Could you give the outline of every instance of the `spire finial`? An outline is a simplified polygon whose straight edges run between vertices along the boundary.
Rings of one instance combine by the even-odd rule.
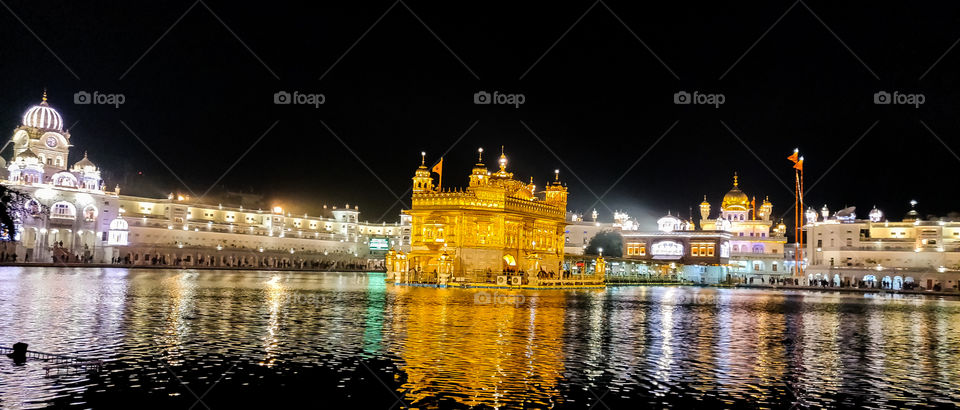
[[[559,183],[559,174],[560,170],[559,169],[555,169],[555,182]]]
[[[506,169],[507,159],[504,153],[504,148],[502,144],[501,149],[501,155],[499,159],[500,172],[506,172],[505,169]]]
[[[734,184],[733,182],[734,187],[738,187],[738,176],[736,171],[735,170],[734,177]]]
[[[478,163],[482,163],[482,158],[483,148],[481,147],[482,148],[478,148]]]
[[[422,151],[421,153],[422,159],[421,166],[425,166],[425,155],[426,155],[425,151]]]
[[[42,99],[42,103],[46,103],[47,101],[47,91],[45,87],[43,90]]]

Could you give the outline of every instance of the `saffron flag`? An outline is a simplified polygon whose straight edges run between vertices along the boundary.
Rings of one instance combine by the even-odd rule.
[[[802,159],[798,159],[796,162],[796,163],[793,168],[794,168],[801,171],[803,170],[803,161]]]
[[[796,164],[799,160],[799,152],[797,151],[796,150],[793,154],[788,157],[788,159]]]
[[[443,158],[441,158],[439,162],[432,168],[432,172],[442,175],[442,168]]]

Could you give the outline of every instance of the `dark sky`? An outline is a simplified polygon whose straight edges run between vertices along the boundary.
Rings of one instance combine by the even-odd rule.
[[[543,184],[556,167],[570,187],[570,209],[587,209],[622,176],[597,207],[605,219],[609,209],[623,209],[642,217],[696,207],[705,193],[715,204],[729,188],[736,170],[748,195],[769,195],[778,215],[792,205],[793,174],[786,157],[798,146],[806,158],[807,203],[837,208],[855,204],[863,215],[874,204],[898,220],[915,198],[922,212],[941,215],[956,209],[958,130],[960,49],[948,50],[960,37],[960,4],[857,2],[713,2],[706,5],[639,2],[407,2],[264,3],[259,7],[242,7],[233,2],[66,2],[6,1],[0,13],[1,128],[10,132],[46,86],[52,105],[73,125],[74,162],[84,150],[108,173],[108,184],[123,183],[127,192],[154,195],[185,189],[150,149],[199,195],[220,178],[215,190],[253,190],[285,204],[360,204],[363,219],[395,221],[401,207],[388,208],[406,192],[423,149],[432,163],[447,149],[444,185],[464,185],[478,146],[495,155],[505,144],[512,172]],[[80,91],[123,94],[127,101],[120,108],[73,104],[73,94]],[[322,107],[273,104],[273,94],[281,90],[325,94]],[[520,107],[473,104],[474,92],[523,93],[527,101]],[[874,94],[880,90],[925,96],[923,106],[874,105]],[[677,91],[724,94],[722,107],[673,104]],[[228,173],[219,178],[276,122],[275,126]],[[947,146],[922,125],[926,123]]]

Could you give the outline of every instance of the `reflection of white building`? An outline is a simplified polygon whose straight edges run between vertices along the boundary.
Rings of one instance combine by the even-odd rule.
[[[785,228],[781,222],[775,229],[771,220],[773,204],[766,200],[757,208],[756,198],[750,199],[739,187],[738,178],[735,174],[732,188],[722,199],[719,216],[711,219],[711,205],[706,199],[700,204],[701,218],[701,229],[707,231],[723,231],[731,233],[730,246],[730,273],[733,278],[747,282],[758,280],[768,283],[770,279],[793,275],[784,260]]]
[[[391,224],[372,224],[359,221],[359,209],[355,206],[324,208],[318,215],[295,214],[280,207],[263,210],[192,201],[189,196],[172,194],[165,198],[150,198],[121,195],[119,187],[107,191],[99,169],[86,155],[67,169],[71,133],[63,129],[64,121],[60,114],[48,105],[45,94],[43,101],[26,112],[12,139],[13,157],[6,165],[6,178],[1,183],[34,198],[27,206],[27,215],[21,216],[16,253],[19,261],[51,262],[54,256],[64,260],[91,260],[95,262],[111,262],[114,258],[129,259],[132,264],[147,264],[158,258],[172,264],[178,260],[184,265],[197,264],[202,257],[205,264],[224,265],[257,265],[267,261],[274,265],[281,261],[332,259],[356,261],[365,257],[377,258],[393,246],[409,246],[410,234],[409,220]]]
[[[944,290],[955,289],[960,279],[960,222],[941,220],[923,220],[914,208],[898,223],[884,219],[883,213],[874,207],[868,214],[868,219],[857,219],[854,207],[846,208],[831,215],[825,205],[819,217],[815,211],[806,211],[806,252],[808,259],[805,274],[808,281],[826,280],[837,285],[858,285],[861,281],[868,285],[897,289],[914,286],[931,290],[937,285]]]

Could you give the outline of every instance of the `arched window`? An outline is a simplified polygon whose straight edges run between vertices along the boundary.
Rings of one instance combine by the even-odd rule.
[[[57,186],[71,187],[75,188],[78,184],[76,177],[72,174],[68,172],[60,172],[53,175],[52,180],[53,184]]]
[[[51,208],[51,218],[70,219],[74,219],[76,216],[76,210],[73,204],[66,202],[56,202]]]
[[[98,215],[98,211],[96,207],[92,205],[89,205],[84,208],[83,213],[84,219],[87,221],[94,221]]]
[[[108,245],[119,245],[124,246],[128,244],[128,222],[119,217],[111,221],[108,239]]]

